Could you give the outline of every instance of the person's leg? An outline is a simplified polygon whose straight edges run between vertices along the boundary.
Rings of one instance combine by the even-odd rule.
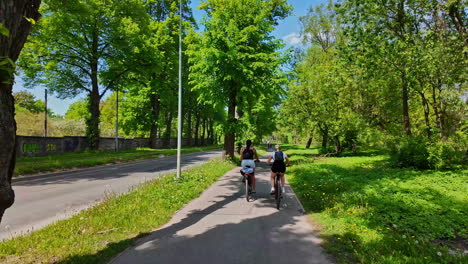
[[[285,187],[284,189],[285,184],[285,180],[284,173],[281,173],[281,179],[280,177],[281,183],[282,193],[285,193]]]
[[[276,173],[272,171],[271,173],[270,180],[271,185],[271,189],[270,193],[273,194],[274,192],[274,182]]]
[[[251,177],[252,183],[251,181],[252,187],[252,192],[256,192],[256,182],[255,173],[251,175]]]

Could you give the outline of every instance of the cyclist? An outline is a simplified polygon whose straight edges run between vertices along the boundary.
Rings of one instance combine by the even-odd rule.
[[[256,184],[255,177],[255,161],[259,162],[259,160],[256,149],[254,148],[253,147],[251,139],[246,141],[246,146],[241,149],[240,156],[241,164],[242,168],[250,167],[250,168],[254,169],[254,173],[252,177],[252,193],[256,193],[256,187],[255,182]],[[255,160],[254,162],[254,158],[255,156]]]
[[[285,186],[285,181],[284,174],[286,170],[286,166],[285,161],[286,160],[288,166],[290,165],[290,161],[286,154],[287,153],[282,152],[281,150],[281,146],[279,145],[275,145],[275,152],[272,152],[269,157],[267,163],[269,166],[272,159],[274,160],[271,170],[271,175],[270,180],[271,186],[271,190],[270,194],[274,194],[275,192],[274,186],[275,176],[278,172],[280,174],[281,180],[281,184],[282,192],[285,193],[284,184]]]

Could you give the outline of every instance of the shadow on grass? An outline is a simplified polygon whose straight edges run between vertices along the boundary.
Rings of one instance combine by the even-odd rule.
[[[307,211],[325,218],[325,225],[341,223],[343,229],[352,226],[343,222],[356,223],[362,229],[375,231],[378,235],[365,241],[358,235],[360,231],[351,232],[345,231],[343,236],[332,235],[336,230],[327,230],[323,236],[327,250],[337,256],[342,262],[381,263],[462,263],[467,260],[466,256],[462,258],[447,254],[447,248],[434,245],[431,241],[438,239],[450,240],[465,235],[465,243],[468,223],[466,217],[468,206],[466,199],[460,198],[464,196],[463,186],[467,186],[463,171],[441,172],[390,168],[386,160],[366,159],[362,157],[372,157],[382,153],[373,151],[367,152],[360,156],[351,155],[347,160],[340,157],[333,158],[337,164],[330,163],[326,160],[322,163],[309,164],[310,156],[291,149],[294,162],[292,170],[294,176],[288,180]],[[437,255],[438,250],[441,255]]]

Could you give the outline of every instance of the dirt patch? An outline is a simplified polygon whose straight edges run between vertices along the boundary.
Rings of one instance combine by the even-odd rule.
[[[438,245],[445,246],[449,248],[449,254],[454,255],[460,255],[464,256],[468,255],[468,239],[463,237],[458,237],[458,236],[454,239],[437,239],[432,241],[433,244]]]

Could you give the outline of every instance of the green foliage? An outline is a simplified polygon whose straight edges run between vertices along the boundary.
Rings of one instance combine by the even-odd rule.
[[[0,34],[4,36],[9,37],[10,32],[1,22],[0,24]]]
[[[430,169],[431,165],[428,159],[429,155],[428,146],[429,143],[423,137],[405,137],[401,140],[400,144],[394,152],[393,157],[396,167],[411,167],[419,169]]]
[[[45,103],[41,100],[36,100],[35,96],[30,93],[26,91],[22,91],[14,93],[13,92],[13,96],[15,100],[15,105],[16,105],[25,109],[32,113],[43,113],[45,108]]]
[[[468,60],[463,56],[466,44],[462,41],[459,20],[468,16],[458,0],[453,6],[446,1],[403,0],[399,1],[343,0],[335,4],[319,5],[310,9],[306,16],[301,18],[304,42],[311,45],[299,55],[294,62],[287,97],[281,108],[280,135],[285,133],[284,138],[313,138],[317,144],[321,142],[323,154],[338,154],[344,150],[369,145],[387,149],[391,146],[397,147],[395,159],[399,166],[410,166],[422,168],[450,168],[440,160],[458,165],[466,147],[458,138],[460,133],[467,133],[463,126],[466,121],[466,96]],[[459,151],[457,155],[444,146],[445,142],[453,142],[453,149]],[[453,159],[445,159],[449,153],[453,153]],[[409,138],[402,137],[404,132]]]
[[[285,82],[285,77],[281,72],[279,68],[284,61],[278,50],[284,46],[272,37],[272,32],[278,21],[286,17],[290,12],[291,7],[283,0],[269,0],[263,1],[249,0],[240,2],[225,0],[210,0],[202,2],[200,9],[207,11],[207,17],[203,22],[205,29],[203,35],[195,38],[188,48],[189,61],[192,65],[190,75],[190,83],[199,94],[199,100],[211,105],[228,107],[228,117],[224,133],[233,137],[235,132],[241,132],[245,123],[256,127],[252,132],[257,132],[262,129],[257,127],[265,123],[250,119],[255,114],[254,109],[262,99],[272,107],[278,100],[283,88],[281,84]],[[260,110],[256,112],[264,118],[272,112]],[[236,111],[240,121],[236,121]],[[233,141],[226,144],[234,144]],[[243,118],[249,120],[244,122]]]
[[[75,263],[104,263],[133,244],[134,240],[156,229],[169,221],[175,212],[200,194],[220,177],[236,166],[231,163],[216,159],[198,167],[183,172],[181,179],[176,179],[175,175],[171,174],[141,185],[130,192],[120,196],[110,195],[107,199],[97,206],[82,212],[69,219],[60,221],[28,235],[4,241],[0,245],[0,261],[11,263],[47,263],[52,262]]]
[[[388,143],[393,145],[392,154],[392,161],[396,167],[405,168],[410,167],[420,169],[436,169],[440,170],[455,169],[467,165],[466,141],[464,144],[462,137],[457,142],[451,141],[430,141],[420,135],[419,137],[413,136],[411,137],[406,137],[398,140],[398,143]]]
[[[70,105],[66,113],[65,114],[65,118],[67,119],[78,120],[82,119],[84,120],[90,116],[90,114],[88,110],[88,103],[86,99],[82,100],[80,100],[75,102],[71,104]]]
[[[373,151],[363,151],[352,157],[322,158],[313,158],[318,152],[317,148],[309,150],[292,146],[285,146],[286,151],[290,157],[293,165],[286,175],[295,192],[309,214],[322,227],[321,232],[325,249],[336,257],[339,263],[465,263],[468,257],[462,253],[463,248],[457,247],[457,241],[466,241],[468,221],[465,216],[468,202],[466,195],[468,191],[466,183],[468,171],[458,170],[442,172],[392,168],[387,155],[383,156]]]
[[[452,169],[456,168],[460,165],[468,166],[468,154],[466,149],[460,149],[460,143],[450,142],[436,142],[435,144],[431,144],[428,148],[429,155],[428,155],[427,159],[432,168],[437,169]]]
[[[34,26],[34,31],[26,44],[19,63],[24,73],[26,86],[44,85],[61,97],[74,97],[83,92],[87,94],[90,99],[88,104],[90,115],[86,122],[87,126],[86,133],[90,141],[90,148],[97,148],[100,133],[99,128],[99,103],[107,91],[116,89],[119,83],[138,61],[134,54],[138,47],[132,40],[147,30],[150,19],[143,2],[130,0],[120,1],[95,0],[91,1],[74,0],[70,1],[48,0],[41,7],[42,19]]]

